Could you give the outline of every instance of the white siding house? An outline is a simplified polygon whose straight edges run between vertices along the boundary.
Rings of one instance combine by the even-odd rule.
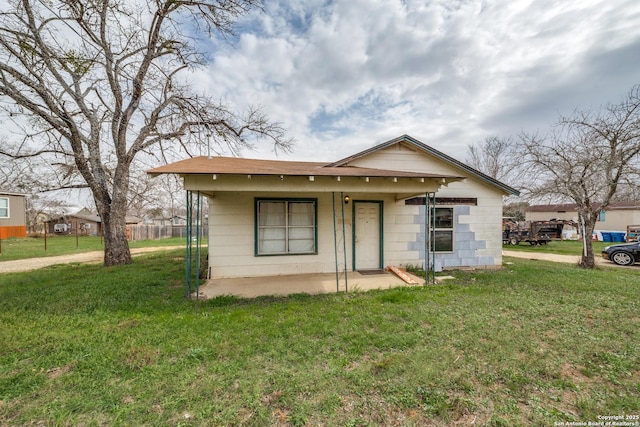
[[[211,278],[248,277],[313,273],[330,273],[346,266],[348,270],[371,270],[410,264],[422,266],[428,253],[435,251],[435,271],[445,268],[494,268],[501,265],[501,232],[502,198],[517,191],[406,135],[333,163],[295,162],[201,157],[178,162],[151,170],[149,174],[176,173],[183,176],[186,190],[200,192],[208,197],[209,249],[209,265]],[[435,195],[435,208],[430,209],[431,215],[425,218],[427,194],[432,201]],[[425,234],[425,224],[429,224],[431,240]]]

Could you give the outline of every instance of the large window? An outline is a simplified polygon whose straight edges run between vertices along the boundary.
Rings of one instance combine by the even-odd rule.
[[[9,199],[7,198],[0,198],[0,218],[9,218]]]
[[[433,226],[431,233],[432,242],[434,242],[434,252],[453,252],[453,236],[454,220],[453,207],[447,207],[445,208],[435,208],[435,214]]]
[[[317,201],[313,199],[256,199],[256,255],[317,254],[317,234],[316,229],[317,219]]]

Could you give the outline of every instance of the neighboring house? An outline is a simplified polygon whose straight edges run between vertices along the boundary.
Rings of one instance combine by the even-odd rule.
[[[209,257],[211,278],[247,277],[308,273],[334,273],[345,259],[348,270],[374,270],[390,266],[423,265],[428,254],[425,230],[426,195],[435,196],[435,207],[428,219],[431,236],[435,236],[435,269],[468,267],[495,268],[502,264],[501,216],[503,197],[517,191],[406,135],[332,163],[278,161],[220,157],[197,157],[153,169],[150,174],[174,173],[183,176],[186,190],[200,192],[208,197]]]
[[[61,215],[50,219],[46,222],[47,232],[49,234],[75,234],[76,232],[81,235],[91,235],[96,236],[102,234],[101,225],[101,221],[98,215],[93,214],[85,208],[76,213]]]
[[[0,239],[4,239],[12,237],[17,237],[22,238],[26,237],[26,195],[24,194],[0,190]]]
[[[163,226],[167,225],[168,222],[169,221],[161,216],[148,214],[142,216],[142,224],[147,225],[152,225]]]
[[[186,218],[182,216],[174,215],[171,219],[171,225],[178,226],[185,226],[187,222],[186,223]]]
[[[600,231],[612,231],[625,232],[628,225],[640,225],[640,201],[630,201],[628,202],[614,202],[602,211],[596,223],[595,230]],[[576,204],[556,204],[554,205],[536,205],[530,206],[525,210],[526,220],[548,220],[553,218],[567,220],[572,220],[578,223],[578,216]]]
[[[186,218],[175,215],[174,216],[167,218],[159,216],[146,216],[143,220],[144,224],[162,226],[182,226],[186,225]]]
[[[103,234],[101,218],[86,208],[84,208],[76,213],[63,215],[52,218],[46,221],[47,233],[52,234],[76,234],[85,235],[98,236]],[[126,216],[126,224],[137,224],[141,221],[138,217],[132,216]]]

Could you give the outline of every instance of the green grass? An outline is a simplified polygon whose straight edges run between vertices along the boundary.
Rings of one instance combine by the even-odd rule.
[[[582,254],[583,249],[581,240],[576,241],[564,240],[562,241],[552,241],[545,245],[537,245],[533,246],[525,242],[522,242],[518,245],[503,245],[503,250],[509,250],[527,252],[543,252],[554,253],[564,255],[574,255],[578,256]],[[600,256],[601,251],[605,246],[622,243],[623,242],[592,242],[595,256]]]
[[[178,250],[135,258],[133,265],[109,269],[96,265],[58,266],[26,273],[0,275],[0,425],[329,425],[352,426],[403,425],[552,425],[559,421],[597,421],[598,415],[640,414],[640,277],[631,269],[603,269],[588,271],[568,265],[513,259],[502,271],[454,272],[455,278],[443,285],[358,293],[245,300],[229,297],[197,302],[183,300],[183,252]]]
[[[79,236],[76,241],[76,236],[60,236],[54,235],[47,237],[45,246],[45,239],[41,237],[15,238],[8,239],[0,241],[0,262],[4,261],[29,258],[63,255],[93,251],[99,251],[104,249],[103,241],[101,237],[93,236]],[[176,246],[185,245],[185,238],[169,238],[167,239],[151,240],[129,241],[130,248],[169,246]]]

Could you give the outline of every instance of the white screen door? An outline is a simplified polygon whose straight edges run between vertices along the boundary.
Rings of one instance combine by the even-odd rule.
[[[355,256],[355,267],[358,270],[377,269],[381,268],[380,249],[381,245],[380,226],[380,203],[355,202],[355,240],[354,244]]]

